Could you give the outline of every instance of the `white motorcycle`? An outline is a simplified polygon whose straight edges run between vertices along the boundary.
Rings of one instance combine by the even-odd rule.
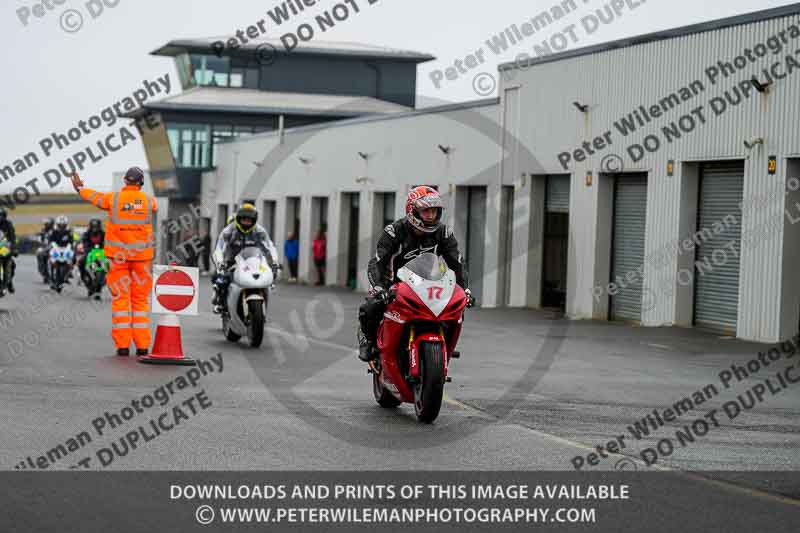
[[[73,267],[74,252],[70,243],[60,247],[57,243],[51,243],[50,255],[51,273],[50,278],[52,283],[51,288],[60,293],[64,285],[67,283],[69,275]]]
[[[270,293],[274,287],[275,276],[265,254],[258,247],[246,247],[235,258],[235,264],[228,273],[233,276],[227,292],[227,297],[222,315],[223,331],[228,341],[237,342],[243,337],[247,337],[251,347],[260,347],[263,341],[266,317]]]

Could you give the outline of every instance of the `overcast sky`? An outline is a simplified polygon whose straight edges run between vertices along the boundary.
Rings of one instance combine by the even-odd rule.
[[[172,39],[231,34],[266,17],[267,10],[283,3],[273,0],[50,0],[51,4],[62,2],[39,19],[32,12],[24,26],[16,10],[40,3],[33,0],[3,0],[0,31],[6,42],[0,62],[3,74],[3,121],[0,137],[0,166],[5,166],[30,151],[42,154],[38,141],[54,132],[63,132],[139,88],[145,79],[153,80],[168,71],[172,82],[172,95],[180,90],[171,58],[149,56],[149,52]],[[351,41],[428,52],[439,59],[419,66],[418,91],[422,101],[457,102],[479,98],[472,86],[475,75],[485,71],[493,74],[499,62],[513,60],[518,53],[530,51],[533,38],[496,56],[484,42],[512,24],[520,24],[559,3],[555,0],[370,0],[354,0],[362,10],[317,38],[329,41]],[[614,23],[601,26],[589,36],[580,19],[606,4],[608,0],[576,0],[579,9],[537,35],[542,39],[575,22],[579,41],[570,49],[793,3],[777,0],[626,0],[637,8],[626,7]],[[93,187],[109,188],[112,173],[136,165],[147,167],[139,138],[134,142],[83,172],[84,180]],[[0,185],[0,192],[6,192],[37,176],[44,185],[43,172],[118,128],[102,128],[62,152],[57,152],[29,170]],[[481,48],[486,62],[455,81],[443,81],[438,89],[430,78],[433,71],[445,68]],[[335,0],[326,0],[291,22],[294,26],[335,5]],[[63,13],[70,8],[80,12],[85,20],[79,32],[69,33],[60,26],[74,27],[77,19]],[[279,37],[289,29],[268,24],[269,37]],[[91,14],[104,1],[117,7],[107,7],[94,19]],[[491,87],[482,81],[480,88]]]

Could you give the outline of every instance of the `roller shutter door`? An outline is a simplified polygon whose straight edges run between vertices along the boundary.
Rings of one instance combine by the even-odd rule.
[[[701,174],[697,223],[699,245],[696,249],[695,278],[695,324],[703,328],[722,333],[735,334],[737,325],[739,290],[741,239],[741,216],[739,206],[743,199],[744,171],[743,162],[703,165]]]
[[[612,266],[612,280],[618,287],[616,294],[611,296],[611,317],[615,320],[623,320],[640,321],[642,304],[642,276],[639,272],[644,263],[646,210],[647,198],[647,174],[637,174],[626,176],[620,176],[615,179],[614,200]],[[628,282],[629,273],[635,273],[635,278]]]
[[[546,182],[546,193],[545,208],[547,212],[569,213],[570,191],[570,176],[548,176]]]

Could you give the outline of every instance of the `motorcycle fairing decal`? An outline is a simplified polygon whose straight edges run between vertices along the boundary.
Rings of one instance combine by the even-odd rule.
[[[443,278],[439,281],[435,281],[425,280],[404,267],[398,273],[398,278],[409,286],[423,303],[428,307],[433,314],[437,317],[443,312],[449,303],[455,291],[456,284],[455,273],[449,269]]]
[[[418,356],[416,348],[416,344],[414,341],[415,336],[414,333],[414,328],[412,327],[410,331],[409,338],[408,348],[409,358],[409,368],[411,376],[415,377],[419,377],[420,374],[419,369],[419,365]]]
[[[407,322],[401,318],[399,313],[395,311],[388,311],[384,313],[384,317],[397,323],[401,324],[405,324]]]

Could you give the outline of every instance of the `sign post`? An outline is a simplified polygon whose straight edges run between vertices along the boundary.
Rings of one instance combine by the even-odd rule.
[[[196,365],[196,360],[184,356],[182,348],[179,315],[185,315],[194,316],[198,315],[199,279],[199,269],[192,267],[182,267],[174,265],[154,265],[153,277],[152,308],[152,313],[164,315],[159,319],[151,355],[140,357],[138,362],[153,364]]]

